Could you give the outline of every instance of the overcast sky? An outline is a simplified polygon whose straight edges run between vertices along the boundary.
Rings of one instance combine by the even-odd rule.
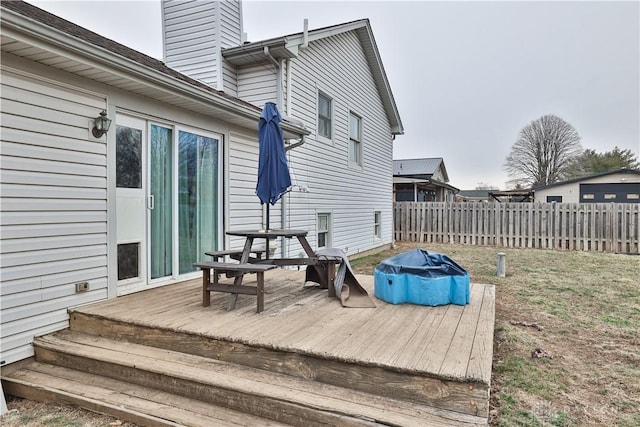
[[[555,114],[573,125],[581,136],[583,147],[602,152],[618,147],[640,154],[640,2],[575,2],[525,2],[339,1],[253,1],[243,0],[244,28],[250,42],[302,31],[304,17],[312,29],[369,17],[406,133],[395,138],[394,159],[443,157],[452,186],[473,190],[480,182],[506,190],[507,176],[503,170],[504,160],[522,128],[542,115]],[[151,56],[162,59],[160,1],[86,1],[29,1],[34,5]]]

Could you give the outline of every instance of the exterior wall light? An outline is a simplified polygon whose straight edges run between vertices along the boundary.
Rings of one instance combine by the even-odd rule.
[[[111,119],[107,118],[107,113],[103,110],[98,117],[94,118],[94,126],[92,130],[92,133],[95,138],[99,138],[105,134],[106,134],[109,129],[110,125],[112,121]]]

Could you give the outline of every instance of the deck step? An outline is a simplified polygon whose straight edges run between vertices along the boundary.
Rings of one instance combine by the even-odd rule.
[[[407,370],[389,369],[371,363],[363,357],[337,358],[329,354],[316,351],[315,345],[308,345],[306,351],[289,346],[274,345],[277,341],[246,340],[239,334],[232,333],[217,335],[211,333],[195,332],[181,326],[165,327],[157,323],[145,323],[141,320],[123,320],[74,310],[71,314],[70,327],[72,331],[118,340],[197,355],[230,363],[274,372],[385,397],[414,402],[421,405],[474,416],[488,415],[488,384],[477,381],[459,381]],[[245,318],[254,316],[252,307],[250,313],[228,313],[231,323],[242,325]],[[212,331],[219,327],[221,323],[229,320],[217,318],[210,323]],[[248,326],[251,327],[272,319],[263,317]],[[321,308],[303,310],[318,316]],[[318,293],[309,295],[308,300],[317,301]],[[304,304],[307,300],[299,300]]]
[[[309,380],[189,354],[119,341],[67,330],[35,339],[34,345],[38,362],[81,371],[98,376],[106,376],[117,381],[125,381],[136,385],[208,404],[217,405],[257,417],[291,425],[319,426],[324,425],[356,426],[377,424],[401,426],[453,426],[486,425],[485,418],[430,407],[410,402],[388,398]],[[217,425],[209,422],[195,423],[189,425]]]
[[[33,362],[10,374],[3,376],[3,388],[9,394],[33,400],[54,402],[82,407],[89,410],[110,415],[122,420],[145,426],[283,426],[287,425],[200,401],[134,384],[59,366]]]

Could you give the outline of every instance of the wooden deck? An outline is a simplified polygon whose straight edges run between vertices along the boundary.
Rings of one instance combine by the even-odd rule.
[[[359,281],[376,303],[377,308],[343,308],[337,298],[328,298],[326,290],[304,285],[304,271],[275,270],[265,273],[265,311],[256,314],[255,296],[240,295],[235,311],[227,311],[229,294],[213,293],[210,307],[202,307],[201,280],[196,280],[175,284],[72,310],[72,329],[82,329],[82,316],[100,317],[108,324],[86,327],[103,329],[85,332],[105,334],[107,330],[126,339],[128,323],[148,328],[149,337],[130,337],[131,341],[151,341],[155,330],[169,331],[164,346],[180,348],[194,342],[232,342],[236,347],[224,350],[218,345],[202,345],[201,354],[220,359],[238,358],[247,348],[293,355],[290,359],[279,362],[259,362],[284,371],[280,365],[286,365],[299,376],[317,379],[324,375],[330,384],[339,364],[369,368],[367,374],[355,373],[350,381],[361,382],[363,391],[376,387],[371,377],[380,377],[378,387],[397,387],[395,394],[407,393],[409,400],[425,395],[424,401],[437,407],[483,417],[488,414],[488,401],[491,376],[495,289],[492,285],[471,284],[471,304],[464,306],[451,305],[432,307],[407,304],[393,305],[374,298],[373,276],[358,276]],[[325,374],[320,373],[308,360],[316,360],[325,367]],[[424,378],[427,382],[414,382],[412,378]],[[380,376],[381,371],[388,372],[391,376]]]
[[[356,360],[365,364],[424,373],[442,378],[489,383],[491,374],[494,311],[494,286],[473,284],[471,288],[471,303],[466,306],[451,305],[430,307],[408,304],[392,305],[373,297],[373,276],[358,276],[359,281],[376,302],[377,308],[343,308],[338,299],[329,299],[326,292],[314,286],[303,286],[304,274],[296,271],[278,270],[265,273],[265,311],[260,314],[255,313],[255,296],[241,296],[234,311],[226,311],[229,296],[225,294],[212,294],[210,307],[201,307],[201,280],[195,280],[122,297],[108,302],[81,308],[77,311],[150,326],[185,331],[221,339],[348,361]]]

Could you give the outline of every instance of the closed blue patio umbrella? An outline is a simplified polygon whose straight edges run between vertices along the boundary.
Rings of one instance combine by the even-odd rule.
[[[262,204],[267,204],[266,217],[266,230],[269,231],[269,204],[274,205],[291,186],[291,181],[284,146],[284,136],[280,125],[281,117],[275,104],[267,101],[262,111],[258,129],[259,149],[258,174],[256,192]]]

